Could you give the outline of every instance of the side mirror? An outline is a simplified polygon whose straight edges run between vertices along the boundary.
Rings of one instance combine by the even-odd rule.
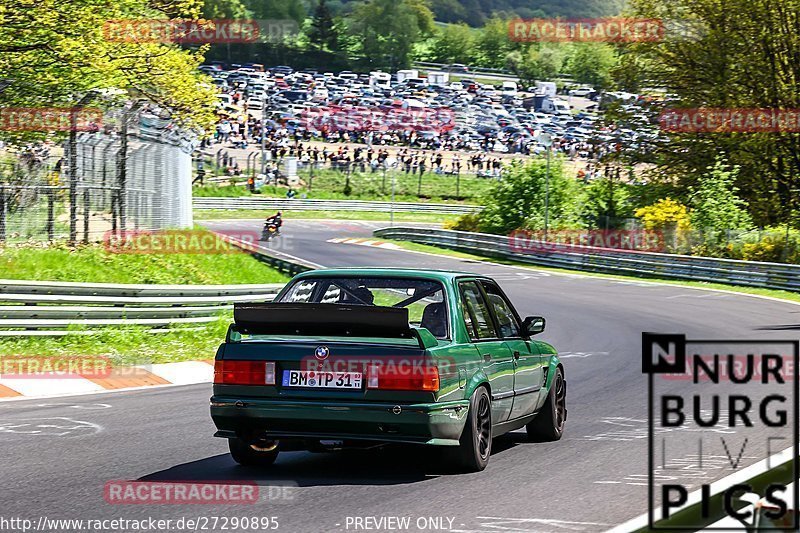
[[[537,316],[529,316],[524,319],[523,324],[523,330],[527,336],[533,336],[544,331],[546,322],[545,318]]]

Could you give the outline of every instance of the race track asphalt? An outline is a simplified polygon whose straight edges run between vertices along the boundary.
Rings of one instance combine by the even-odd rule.
[[[451,531],[600,531],[645,512],[647,503],[646,379],[641,372],[641,331],[686,333],[690,338],[798,338],[797,326],[800,306],[748,296],[629,281],[565,275],[370,246],[328,242],[341,237],[368,237],[380,223],[288,220],[280,241],[269,245],[278,251],[324,266],[387,266],[448,269],[488,274],[498,280],[523,315],[545,315],[548,327],[541,338],[554,344],[562,354],[569,386],[567,429],[561,442],[527,443],[523,431],[497,439],[490,464],[483,473],[460,475],[444,471],[433,456],[411,447],[324,453],[284,452],[270,471],[251,471],[236,465],[229,457],[225,440],[213,438],[214,428],[208,414],[209,384],[84,396],[0,403],[0,443],[3,453],[0,517],[89,519],[277,516],[281,531],[304,532],[355,531],[353,517],[411,517],[409,531],[419,531],[416,520],[441,516]],[[103,487],[108,480],[210,481],[254,481],[262,486],[262,500],[254,505],[110,505],[103,500]],[[204,224],[224,233],[258,229],[259,221],[217,221]],[[705,466],[703,479],[717,479],[730,473],[730,467]],[[744,454],[742,466],[761,458]],[[427,531],[442,530],[420,522]],[[372,530],[387,530],[370,522]]]

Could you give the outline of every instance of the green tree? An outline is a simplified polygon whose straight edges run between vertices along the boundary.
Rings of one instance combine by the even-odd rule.
[[[800,105],[800,63],[796,54],[800,47],[800,34],[797,30],[797,15],[800,11],[800,0],[732,0],[722,3],[717,0],[631,0],[631,15],[670,21],[684,21],[681,26],[671,27],[665,38],[653,43],[640,43],[630,47],[630,51],[650,61],[641,72],[641,83],[649,87],[660,86],[673,96],[668,105],[672,108],[752,108],[797,109]],[[756,223],[763,226],[779,223],[787,219],[790,212],[797,209],[797,190],[800,185],[800,134],[796,132],[730,133],[688,133],[670,134],[666,142],[659,146],[657,163],[664,180],[672,180],[684,188],[697,185],[705,177],[707,164],[721,155],[731,164],[739,167],[737,185]]]
[[[320,0],[315,10],[308,32],[308,38],[310,43],[319,49],[326,49],[330,51],[335,51],[339,49],[338,29],[335,24],[331,13],[326,4],[326,0]]]
[[[560,45],[533,43],[525,51],[515,51],[508,55],[513,58],[518,56],[518,62],[511,62],[512,70],[525,82],[530,84],[537,80],[548,80],[553,78],[561,71],[564,58],[564,53]]]
[[[480,32],[476,42],[476,59],[481,66],[492,68],[502,68],[506,67],[506,59],[507,55],[513,48],[508,33],[508,21],[503,19],[498,16],[494,16],[486,22]]]
[[[436,20],[445,23],[454,23],[466,20],[467,16],[467,11],[462,3],[457,0],[431,0],[431,10],[434,12]]]
[[[208,19],[249,19],[252,15],[245,5],[241,0],[205,0],[203,4],[202,13],[203,18]]]
[[[357,51],[371,59],[376,66],[386,66],[392,70],[409,66],[414,44],[433,32],[433,15],[424,0],[370,0],[357,6],[350,17],[349,28],[353,36],[357,37]]]
[[[473,58],[473,51],[475,43],[474,31],[463,23],[446,25],[437,33],[432,46],[432,51],[433,60],[437,62],[450,63],[455,62],[469,64]]]
[[[690,214],[692,225],[698,229],[719,231],[732,230],[746,230],[752,228],[752,220],[746,209],[746,202],[738,196],[738,188],[735,184],[739,171],[739,167],[727,165],[719,158],[713,166],[709,166],[706,173],[699,182],[698,186],[691,189],[691,204],[692,209]]]
[[[544,228],[545,211],[546,163],[543,159],[537,159],[524,164],[516,163],[512,165],[502,179],[494,184],[484,200],[485,208],[481,211],[479,224],[481,231],[500,234],[505,234],[519,228],[538,229]],[[565,176],[561,159],[556,159],[551,163],[549,191],[549,227],[553,229],[579,226],[578,206],[580,202],[576,201],[580,194],[580,184],[575,180]]]
[[[202,51],[183,50],[174,45],[148,42],[136,42],[112,37],[107,21],[133,19],[199,18],[201,5],[191,1],[149,3],[145,0],[116,0],[110,3],[103,0],[5,0],[0,7],[0,78],[5,78],[7,86],[0,91],[0,106],[40,107],[73,106],[92,89],[123,89],[143,95],[172,110],[175,116],[200,127],[210,128],[214,120],[214,90],[195,69],[203,60]],[[16,137],[23,140],[29,135],[23,134]]]
[[[636,52],[632,50],[622,49],[619,53],[616,64],[611,68],[610,73],[614,86],[621,90],[629,92],[638,93],[643,88],[648,86],[648,77],[647,72],[654,67],[651,60],[644,55]]]
[[[607,89],[611,84],[611,70],[617,61],[613,47],[600,43],[576,43],[572,46],[566,61],[565,70],[579,83],[588,84],[598,89]]]
[[[291,19],[301,25],[307,15],[307,11],[303,3],[298,0],[243,0],[246,6],[252,13],[256,19]]]
[[[612,229],[620,227],[625,218],[633,216],[634,212],[630,190],[630,186],[610,176],[591,181],[584,189],[585,197],[582,214],[589,224],[596,227]]]

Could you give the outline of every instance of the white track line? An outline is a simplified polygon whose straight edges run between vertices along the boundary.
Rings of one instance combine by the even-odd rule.
[[[734,485],[743,482],[792,460],[793,446],[780,452],[711,483],[710,490],[712,495],[717,494]],[[648,512],[606,531],[606,533],[627,533],[641,529],[648,525]],[[691,506],[700,502],[702,488],[690,493],[686,504],[679,509],[673,510],[672,514],[678,513],[681,509]],[[657,521],[661,518],[660,513],[656,512],[653,518]]]

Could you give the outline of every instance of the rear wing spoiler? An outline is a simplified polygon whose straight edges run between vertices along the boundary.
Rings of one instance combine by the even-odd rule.
[[[241,334],[254,335],[330,336],[353,337],[373,337],[397,339],[416,339],[422,349],[438,346],[438,342],[427,329],[410,327],[408,319],[408,308],[402,308],[333,303],[234,303],[234,323],[229,328],[225,342],[236,342],[241,338]]]

